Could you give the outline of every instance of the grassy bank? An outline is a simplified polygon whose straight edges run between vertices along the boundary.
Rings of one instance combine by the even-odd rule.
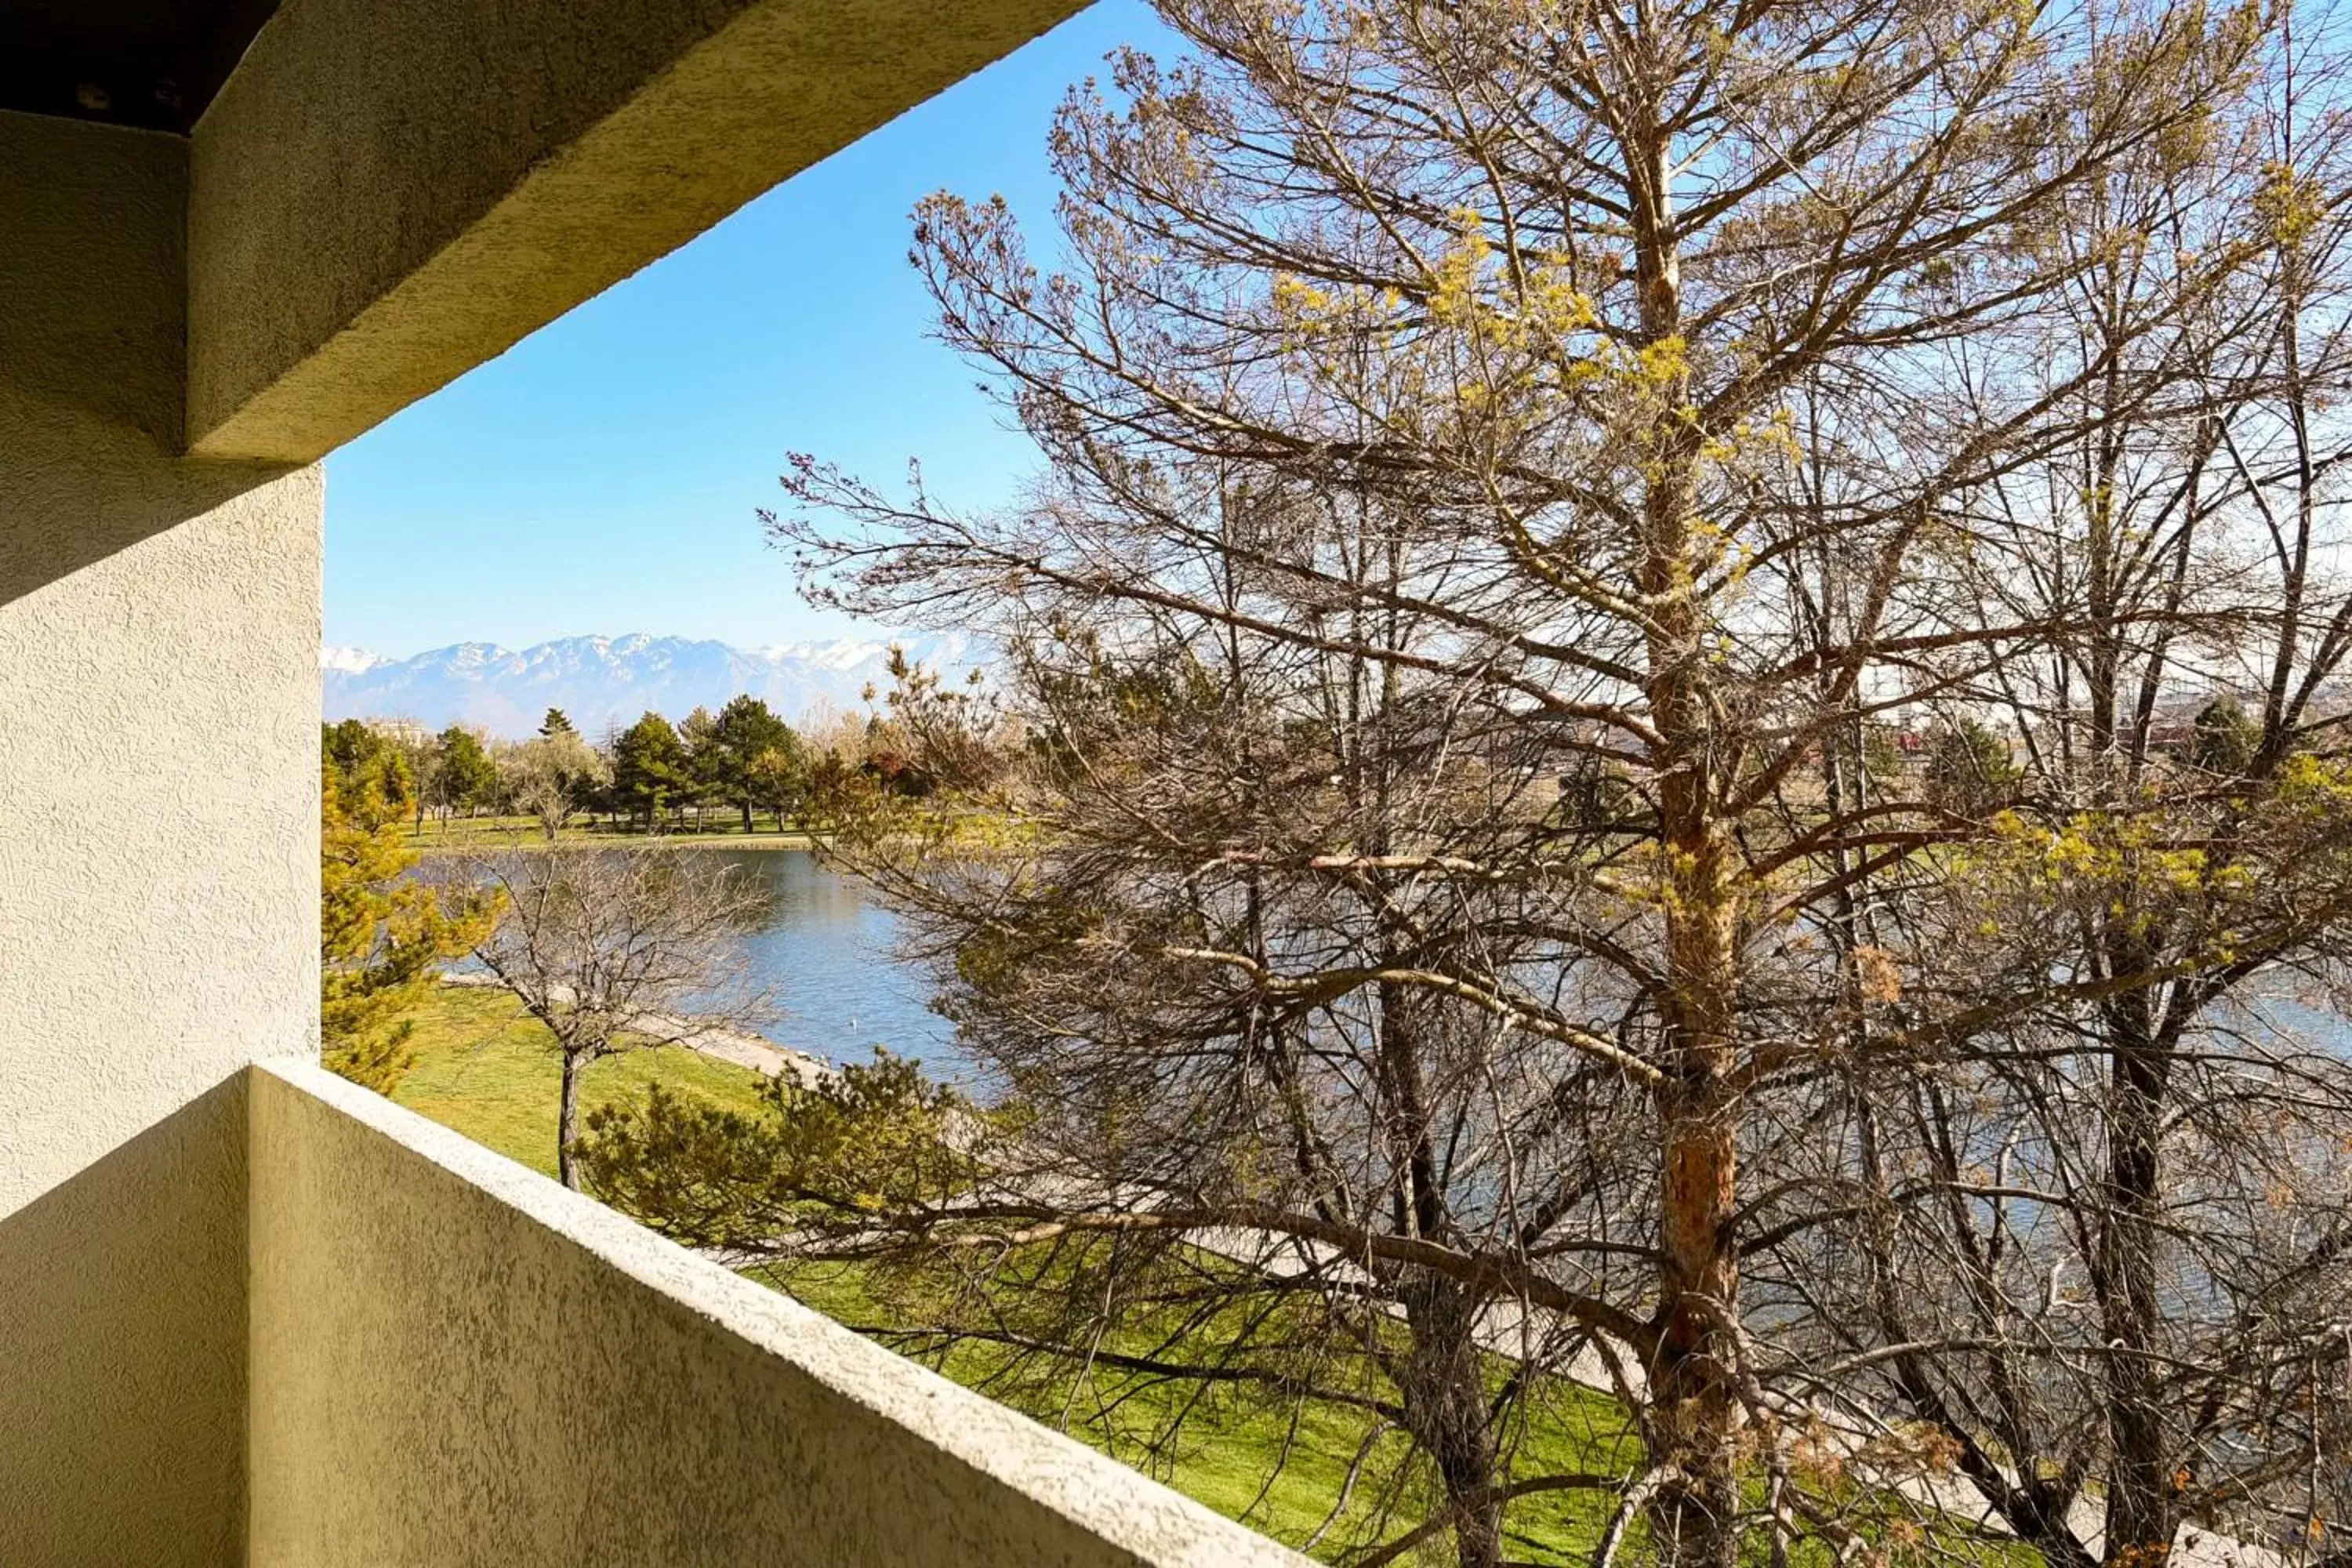
[[[819,835],[801,827],[780,832],[772,821],[760,821],[751,834],[743,831],[739,818],[720,819],[715,813],[700,826],[667,826],[658,834],[593,821],[568,826],[551,842],[536,818],[518,816],[460,817],[427,822],[421,829],[412,826],[405,837],[406,847],[424,853],[517,848],[525,849],[586,845],[714,846],[747,850],[806,850],[817,843]]]
[[[1419,1516],[1423,1498],[1380,1499],[1370,1485],[1357,1486],[1339,1521],[1310,1546],[1367,1446],[1376,1460],[1400,1453],[1403,1440],[1391,1431],[1374,1437],[1369,1415],[1319,1407],[1298,1415],[1234,1396],[1100,1371],[1024,1403],[1085,1442],[1270,1535],[1332,1560],[1385,1502],[1405,1521]],[[553,1174],[559,1062],[551,1037],[501,992],[444,988],[415,1018],[415,1066],[394,1096],[400,1102],[528,1165]],[[1563,1387],[1519,1445],[1521,1474],[1569,1471],[1628,1472],[1639,1455],[1621,1411],[1601,1394]],[[589,1108],[638,1097],[651,1082],[739,1110],[756,1104],[756,1075],[675,1047],[609,1058],[592,1066],[583,1090]],[[1529,1500],[1513,1513],[1514,1556],[1543,1562],[1574,1562],[1589,1552],[1603,1522],[1602,1498],[1592,1492],[1566,1492]],[[879,1310],[856,1269],[832,1268],[795,1277],[791,1293],[840,1321],[870,1325]],[[965,1346],[947,1355],[941,1369],[959,1382],[985,1389],[1003,1364],[987,1347]],[[1197,1400],[1173,1446],[1152,1442],[1181,1404]]]
[[[547,1175],[555,1176],[561,1062],[551,1036],[504,991],[481,987],[445,987],[416,1015],[410,1042],[416,1062],[394,1092],[395,1100]],[[756,1107],[758,1078],[751,1072],[679,1047],[663,1047],[609,1057],[590,1065],[583,1084],[583,1109],[591,1110],[617,1100],[638,1100],[651,1081],[733,1110],[749,1110]]]

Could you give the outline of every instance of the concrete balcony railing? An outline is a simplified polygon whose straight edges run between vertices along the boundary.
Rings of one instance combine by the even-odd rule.
[[[1304,1560],[1111,1461],[661,1238],[588,1199],[307,1063],[249,1068],[247,1561],[256,1568],[371,1563],[583,1568],[596,1564],[1184,1565],[1298,1563]]]

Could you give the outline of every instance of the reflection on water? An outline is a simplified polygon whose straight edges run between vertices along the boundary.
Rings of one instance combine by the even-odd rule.
[[[719,858],[761,890],[768,912],[762,927],[743,937],[745,956],[758,982],[772,987],[781,1014],[761,1031],[780,1044],[835,1061],[866,1060],[876,1046],[924,1061],[936,1075],[953,1077],[958,1068],[950,1026],[926,1008],[927,981],[896,956],[897,921],[858,883],[824,868],[807,852],[698,848],[691,853]]]

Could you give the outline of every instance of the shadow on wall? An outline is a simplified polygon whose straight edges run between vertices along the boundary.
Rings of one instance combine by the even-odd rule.
[[[244,1411],[247,1360],[247,1079],[241,1071],[0,1221],[0,1505],[11,1568],[106,1562],[176,1568],[226,1568],[243,1560]]]
[[[177,137],[33,116],[0,113],[0,605],[225,503],[287,472],[284,467],[192,461],[178,458],[184,395],[186,142]]]
[[[151,437],[88,413],[53,404],[33,404],[0,380],[0,451],[8,455],[7,468],[0,477],[0,605],[5,605],[191,520],[204,516],[282,477],[289,470],[280,466],[196,461],[168,457]]]

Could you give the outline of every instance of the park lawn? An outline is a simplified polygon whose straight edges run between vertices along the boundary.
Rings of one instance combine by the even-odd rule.
[[[1184,1394],[1136,1377],[1099,1376],[1068,1391],[1067,1413],[1030,1408],[1085,1442],[1157,1478],[1217,1510],[1296,1546],[1304,1544],[1328,1515],[1371,1425],[1360,1413],[1317,1408],[1298,1417],[1223,1395],[1190,1417],[1173,1451],[1152,1452],[1147,1441]],[[394,1092],[397,1101],[548,1175],[554,1174],[559,1062],[552,1038],[504,993],[489,988],[441,987],[414,1016],[414,1066]],[[626,1052],[591,1065],[583,1093],[588,1108],[641,1096],[650,1082],[742,1111],[757,1106],[758,1075],[677,1047]],[[1629,1471],[1639,1453],[1618,1407],[1601,1394],[1568,1388],[1551,1419],[1525,1441],[1523,1470]],[[1513,1524],[1529,1533],[1521,1547],[1563,1561],[1590,1548],[1606,1514],[1605,1500],[1590,1492],[1532,1499],[1513,1511]],[[852,1269],[803,1273],[790,1293],[841,1321],[871,1323],[876,1305]],[[1360,1487],[1341,1518],[1317,1544],[1318,1554],[1337,1557],[1380,1506],[1370,1487]],[[1002,1363],[986,1346],[964,1346],[947,1356],[940,1370],[967,1385],[985,1386]],[[1420,1500],[1405,1499],[1397,1511],[1409,1521]],[[1402,1442],[1393,1432],[1379,1440],[1391,1451]]]
[[[1329,1518],[1374,1425],[1369,1414],[1329,1405],[1295,1411],[1214,1388],[1204,1393],[1118,1371],[1101,1370],[1046,1388],[1026,1387],[1009,1399],[1027,1413],[1261,1532],[1330,1562],[1358,1556],[1377,1541],[1391,1541],[1425,1514],[1432,1500],[1419,1491],[1382,1500],[1369,1480],[1358,1485],[1336,1520]],[[1540,1419],[1517,1437],[1516,1475],[1631,1475],[1641,1460],[1641,1447],[1621,1406],[1600,1392],[1556,1384]],[[1614,1495],[1590,1489],[1541,1494],[1521,1500],[1509,1513],[1510,1555],[1516,1562],[1588,1563],[1614,1506]],[[854,1266],[819,1266],[793,1271],[787,1292],[843,1322],[869,1326],[888,1320]],[[941,1357],[922,1357],[956,1381],[994,1394],[1004,1358],[996,1347],[966,1342]],[[1381,1475],[1408,1445],[1391,1429],[1372,1442],[1365,1475]],[[1154,1337],[1131,1326],[1106,1336],[1106,1350],[1148,1353]],[[1171,1447],[1154,1447],[1172,1415],[1188,1401],[1195,1402]]]
[[[1050,1390],[1027,1389],[1018,1401],[1033,1415],[1232,1518],[1332,1562],[1362,1551],[1384,1501],[1359,1485],[1337,1521],[1316,1539],[1372,1427],[1369,1415],[1321,1405],[1297,1415],[1216,1390],[1204,1395],[1132,1374],[1103,1371]],[[394,1095],[399,1102],[552,1177],[560,1066],[551,1037],[501,991],[442,986],[413,1018],[415,1065]],[[1517,1475],[1629,1475],[1640,1462],[1640,1447],[1621,1407],[1604,1394],[1559,1384],[1516,1444]],[[649,1083],[744,1112],[759,1106],[759,1076],[677,1047],[626,1052],[592,1065],[583,1091],[588,1109],[642,1096]],[[1589,1489],[1526,1497],[1511,1510],[1509,1550],[1519,1562],[1567,1563],[1586,1562],[1608,1519],[1613,1498]],[[788,1293],[841,1322],[870,1327],[887,1318],[856,1268],[835,1265],[795,1271]],[[989,1392],[1005,1364],[1000,1351],[968,1342],[932,1363],[955,1381]],[[2034,1555],[2021,1545],[1963,1539],[1955,1533],[1933,1543],[1942,1558],[1970,1557],[1990,1568],[2028,1568]],[[1426,1508],[1425,1497],[1386,1499],[1397,1517],[1378,1533],[1391,1540]],[[1171,1448],[1150,1443],[1181,1399],[1200,1399]],[[1799,1568],[1827,1568],[1828,1552],[1812,1540],[1791,1554]],[[1403,1442],[1392,1430],[1373,1441],[1374,1458],[1392,1458]],[[1144,1334],[1114,1335],[1110,1348],[1148,1349]],[[1625,1562],[1643,1560],[1645,1532],[1635,1525]],[[781,1287],[755,1268],[749,1277]]]
[[[443,986],[413,1017],[415,1028],[409,1041],[415,1063],[394,1091],[394,1100],[549,1176],[556,1174],[556,1131],[562,1065],[552,1037],[506,992],[490,987]],[[749,1111],[757,1104],[759,1075],[678,1046],[625,1051],[590,1064],[582,1088],[584,1111],[621,1100],[638,1100],[651,1082],[731,1109]]]

